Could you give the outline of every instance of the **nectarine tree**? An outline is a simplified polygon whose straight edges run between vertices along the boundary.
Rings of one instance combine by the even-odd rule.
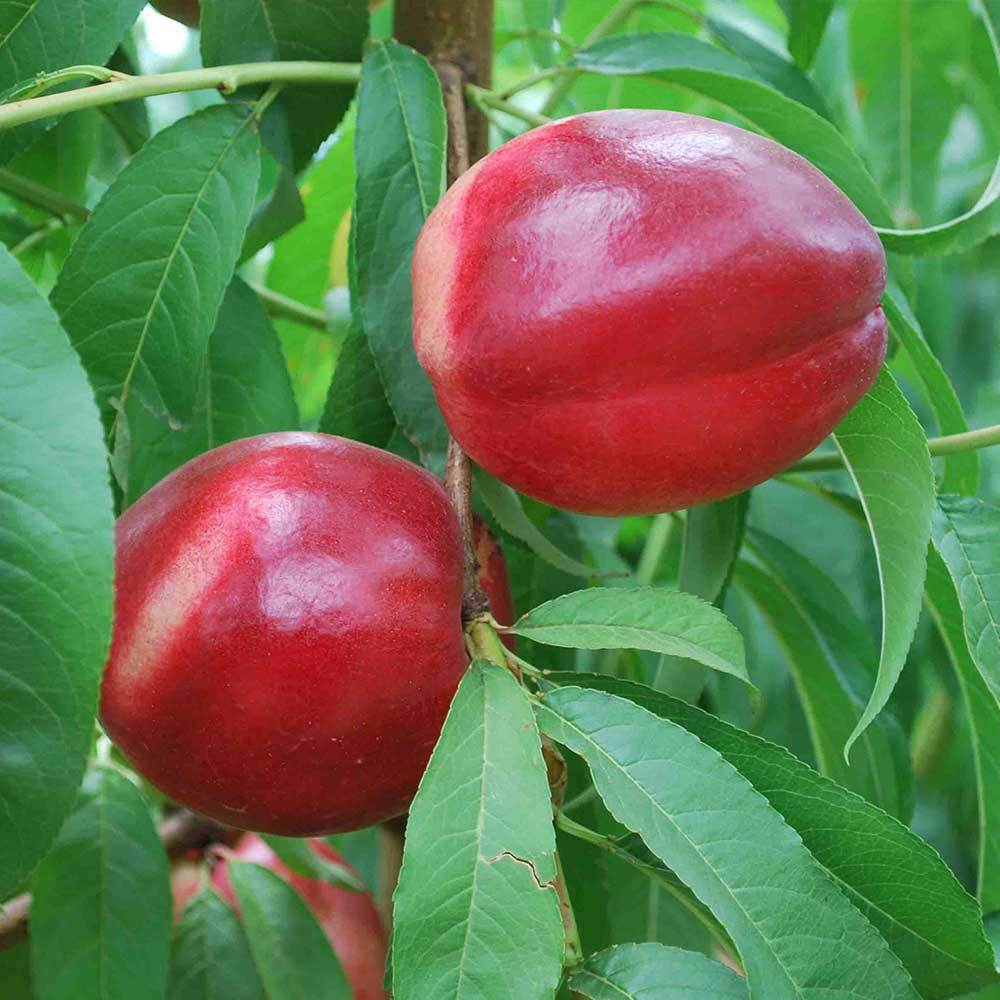
[[[391,8],[361,0],[155,0],[157,9],[198,31],[175,66],[141,0],[0,6],[0,997],[18,1000],[547,1000],[673,997],[887,1000],[986,1000],[1000,988],[992,940],[1000,904],[1000,510],[988,446],[1000,443],[996,383],[1000,14],[995,4],[662,0],[396,0]]]

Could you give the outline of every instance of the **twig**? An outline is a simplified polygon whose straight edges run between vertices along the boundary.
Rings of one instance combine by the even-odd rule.
[[[329,85],[356,83],[360,76],[360,64],[305,61],[282,61],[228,65],[168,73],[129,77],[117,73],[106,82],[69,91],[14,101],[0,106],[0,130],[30,122],[83,109],[165,94],[207,89],[216,89],[228,95],[243,87],[265,83]]]
[[[984,448],[1000,444],[1000,425],[992,425],[987,427],[960,433],[928,439],[928,446],[931,456],[937,457]],[[825,452],[808,456],[787,469],[785,473],[811,472],[835,470],[843,467],[843,459],[839,452]]]
[[[269,315],[280,318],[289,319],[322,332],[330,333],[325,312],[306,305],[267,287],[254,282],[247,282],[264,305]]]

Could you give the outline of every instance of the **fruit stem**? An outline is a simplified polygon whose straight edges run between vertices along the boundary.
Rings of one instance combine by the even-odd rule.
[[[333,85],[358,82],[360,75],[360,64],[310,61],[280,61],[228,65],[141,76],[130,76],[110,71],[105,82],[68,91],[17,100],[0,105],[0,131],[29,122],[83,109],[165,94],[215,88],[227,95],[243,87],[262,83],[315,84]],[[90,67],[70,67],[56,72],[69,79],[73,73],[79,76]]]
[[[975,450],[1000,444],[1000,425],[992,425],[987,427],[955,434],[928,439],[928,446],[931,456],[938,457],[966,451]],[[839,452],[824,452],[808,456],[787,469],[785,473],[813,472],[835,470],[843,467],[843,460]]]

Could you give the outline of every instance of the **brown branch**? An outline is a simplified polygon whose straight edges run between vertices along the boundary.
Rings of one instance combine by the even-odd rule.
[[[175,858],[191,849],[203,848],[216,841],[225,841],[233,834],[232,830],[213,821],[184,810],[172,814],[162,821],[158,828],[158,832],[168,857]],[[31,894],[24,893],[6,902],[0,912],[0,950],[10,949],[27,935],[31,904]]]
[[[402,43],[409,45],[428,57],[440,75],[442,66],[451,65],[457,69],[463,83],[470,83],[487,88],[491,87],[493,52],[493,0],[396,0],[393,13],[394,36]],[[467,136],[470,162],[475,162],[488,151],[488,120],[477,107],[466,105],[463,134]]]

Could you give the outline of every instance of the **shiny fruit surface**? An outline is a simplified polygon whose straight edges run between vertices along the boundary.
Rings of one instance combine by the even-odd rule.
[[[887,324],[878,303],[885,283],[885,257],[877,235],[849,200],[813,165],[773,141],[718,121],[662,111],[605,111],[571,117],[533,130],[483,158],[448,191],[424,225],[413,259],[414,344],[453,435],[478,464],[530,496],[573,511],[611,515],[683,508],[734,494],[775,474],[818,445],[872,384],[884,358]]]
[[[355,829],[402,813],[409,805],[466,664],[460,620],[462,553],[457,520],[442,487],[430,474],[391,454],[348,440],[315,433],[276,433],[234,442],[197,457],[158,484],[120,517],[116,530],[116,613],[111,652],[102,684],[101,716],[105,729],[141,773],[178,802],[231,826],[296,836]]]
[[[326,934],[338,958],[353,992],[353,1000],[385,1000],[383,981],[387,950],[387,935],[371,895],[338,887],[323,881],[310,879],[291,871],[258,836],[248,835],[243,838],[232,853],[239,860],[261,864],[288,881],[301,895]],[[222,860],[213,871],[212,882],[224,898],[234,907],[236,903],[228,875],[226,860]],[[326,859],[346,864],[343,858],[323,841],[315,840],[310,843],[312,850]]]

